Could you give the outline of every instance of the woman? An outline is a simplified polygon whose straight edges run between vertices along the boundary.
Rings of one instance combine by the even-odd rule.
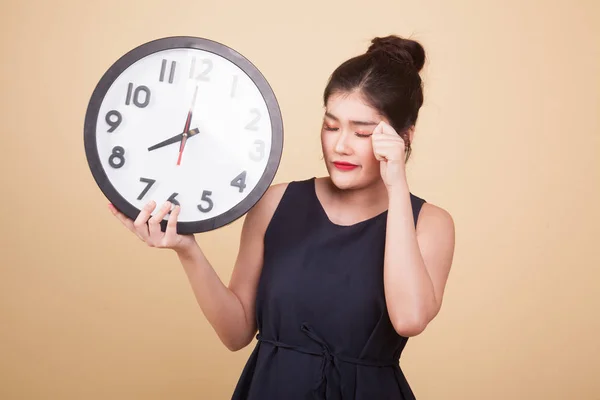
[[[374,39],[366,53],[346,61],[333,72],[324,93],[325,112],[321,135],[323,153],[329,176],[273,185],[246,216],[242,230],[239,252],[229,285],[225,286],[204,256],[193,235],[177,235],[176,228],[179,206],[172,209],[165,234],[158,224],[172,208],[168,202],[151,217],[155,204],[148,204],[133,222],[111,207],[114,214],[133,232],[151,247],[169,248],[175,250],[185,270],[202,311],[226,347],[233,351],[245,348],[257,334],[258,341],[233,394],[233,399],[415,399],[414,395],[399,366],[399,358],[408,338],[422,332],[439,311],[454,253],[454,225],[451,216],[444,210],[412,194],[406,181],[405,164],[409,157],[416,121],[423,99],[420,71],[425,61],[424,49],[416,41],[390,36]]]

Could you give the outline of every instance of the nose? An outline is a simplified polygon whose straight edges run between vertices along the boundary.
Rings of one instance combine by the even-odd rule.
[[[348,137],[347,133],[346,133],[341,130],[337,138],[334,149],[336,153],[341,154],[349,154],[350,150],[349,146],[348,145]]]

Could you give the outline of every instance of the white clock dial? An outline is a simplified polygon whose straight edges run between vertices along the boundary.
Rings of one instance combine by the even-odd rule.
[[[203,232],[221,227],[239,218],[258,202],[270,185],[278,168],[283,148],[283,123],[278,103],[272,90],[265,78],[251,62],[231,48],[208,39],[184,36],[156,39],[135,48],[116,61],[105,73],[92,93],[85,118],[84,141],[87,160],[96,183],[112,204],[129,218],[135,219],[144,205],[153,199],[160,207],[166,200],[181,206],[176,232],[184,234]],[[166,230],[167,215],[161,223],[161,229]]]
[[[261,92],[249,76],[235,64],[222,56],[205,50],[177,48],[160,51],[141,58],[119,74],[107,91],[100,106],[96,126],[96,140],[99,159],[108,179],[117,191],[131,204],[139,209],[152,199],[160,205],[170,198],[182,206],[178,220],[183,222],[205,220],[222,214],[236,206],[254,189],[266,169],[272,144],[272,129],[269,110]],[[179,160],[181,140],[149,151],[151,147],[184,132],[189,111],[192,115],[188,130],[196,130],[185,142],[185,146]]]

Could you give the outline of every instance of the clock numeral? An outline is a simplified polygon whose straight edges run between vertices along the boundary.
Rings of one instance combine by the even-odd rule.
[[[133,96],[133,101],[134,105],[140,108],[145,108],[149,103],[151,95],[151,92],[149,88],[145,86],[139,86],[134,89],[133,83],[129,83],[128,88],[126,100],[125,104],[130,105]],[[140,96],[142,92],[145,94],[143,102],[140,100]]]
[[[137,200],[141,200],[146,194],[156,181],[156,180],[151,179],[147,178],[140,178],[140,182],[146,183],[147,184],[146,186],[140,194],[137,199]]]
[[[246,175],[247,175],[246,171],[244,171],[231,181],[231,186],[237,187],[239,188],[239,192],[242,193],[246,187]]]
[[[106,115],[105,119],[106,123],[111,127],[106,131],[111,132],[112,132],[119,126],[122,121],[122,116],[119,112],[115,110],[110,110]],[[115,117],[115,120],[111,119],[111,117]]]
[[[109,158],[109,163],[111,167],[116,168],[120,168],[124,165],[125,161],[125,160],[124,156],[125,152],[124,148],[120,146],[115,146],[112,150],[111,156]],[[115,160],[119,160],[116,163]]]
[[[179,195],[177,194],[179,193],[175,192],[166,200],[172,203],[174,205],[180,205],[180,203],[174,198]]]
[[[162,62],[159,80],[160,82],[164,82],[165,74],[167,67],[167,60],[163,58]],[[174,83],[173,82],[176,66],[176,61],[172,61],[170,67],[168,82],[170,84]]]
[[[197,75],[195,75],[196,65],[196,57],[193,57],[192,60],[190,70],[189,78],[199,80],[205,81],[209,81],[210,79],[208,76],[209,72],[213,69],[213,62],[209,59],[203,59],[202,64],[205,68]]]
[[[255,152],[250,152],[250,159],[257,162],[262,160],[264,158],[265,154],[265,142],[261,140],[257,140],[253,142],[256,147],[255,150],[258,154],[257,156]]]
[[[258,123],[261,117],[260,111],[258,109],[254,108],[250,110],[250,113],[255,114],[255,116],[245,127],[245,129],[255,131],[259,130],[258,129],[257,123]]]
[[[214,204],[212,199],[209,197],[213,194],[212,193],[211,191],[207,191],[205,190],[202,195],[201,200],[207,203],[209,205],[205,207],[201,204],[197,205],[198,210],[205,213],[210,212],[213,208]]]
[[[180,206],[179,200],[178,202],[175,198],[178,194],[179,193],[175,192],[166,200],[172,203],[170,204],[173,204],[173,206]],[[172,210],[171,210],[166,214],[171,214]]]
[[[238,76],[236,75],[234,75],[233,78],[231,90],[230,95],[231,98],[235,97],[236,90],[237,88]]]

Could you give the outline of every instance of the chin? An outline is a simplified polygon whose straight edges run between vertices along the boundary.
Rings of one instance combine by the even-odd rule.
[[[378,170],[376,176],[366,174],[364,168],[358,168],[352,171],[340,171],[335,166],[331,166],[328,170],[330,179],[334,186],[341,190],[349,190],[362,189],[376,185],[381,179]]]
[[[334,167],[329,171],[329,175],[332,182],[337,188],[341,190],[356,189],[363,187],[365,184],[364,180],[361,176],[360,169],[353,171],[340,172]]]

